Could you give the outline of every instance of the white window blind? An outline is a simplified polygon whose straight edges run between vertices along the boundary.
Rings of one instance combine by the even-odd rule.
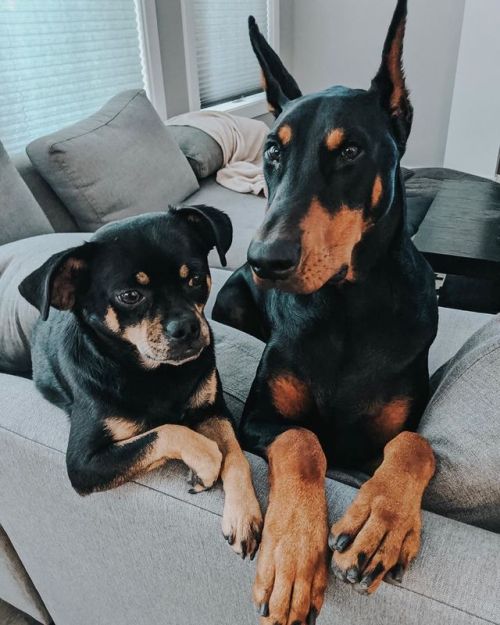
[[[262,90],[259,65],[252,50],[248,34],[247,20],[249,15],[254,15],[263,34],[269,39],[269,13],[267,0],[192,0],[193,4],[192,12],[195,50],[201,108],[228,101],[256,93]]]
[[[116,93],[129,88],[144,87],[144,81],[136,7],[134,0],[0,0],[0,139],[10,153],[20,152],[32,139],[74,122],[94,112]]]

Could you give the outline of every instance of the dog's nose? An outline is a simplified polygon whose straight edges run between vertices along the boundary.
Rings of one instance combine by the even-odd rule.
[[[248,250],[247,258],[250,265],[255,273],[259,278],[271,280],[283,280],[287,278],[291,275],[298,264],[300,259],[300,245],[289,240],[283,239],[277,239],[270,242],[256,240],[252,241]]]
[[[168,322],[165,329],[168,337],[177,341],[184,341],[196,339],[199,335],[200,331],[199,323],[194,318],[185,316],[175,319]]]

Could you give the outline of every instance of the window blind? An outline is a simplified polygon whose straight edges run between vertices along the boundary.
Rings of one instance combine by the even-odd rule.
[[[263,34],[268,38],[269,22],[267,0],[193,0],[194,42],[199,86],[200,102],[202,108],[248,95],[256,93],[262,90],[258,63],[252,50],[248,34],[247,20],[249,15],[254,15]]]
[[[74,122],[94,112],[119,91],[144,86],[144,81],[135,0],[0,0],[0,139],[10,153],[20,152],[33,139]]]

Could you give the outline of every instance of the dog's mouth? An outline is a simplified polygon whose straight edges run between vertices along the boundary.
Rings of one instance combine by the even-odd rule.
[[[341,268],[329,278],[320,284],[310,283],[304,279],[302,275],[298,273],[294,273],[285,279],[267,279],[261,278],[252,270],[253,279],[256,285],[265,290],[274,288],[285,292],[301,294],[310,294],[320,289],[326,284],[335,285],[339,285],[344,282],[349,272],[349,265],[343,264]]]
[[[195,360],[201,355],[206,346],[205,344],[196,344],[198,345],[191,346],[178,352],[178,353],[170,351],[167,353],[162,353],[151,349],[145,350],[139,350],[142,363],[148,368],[156,368],[163,364],[166,364],[174,366],[179,366]]]

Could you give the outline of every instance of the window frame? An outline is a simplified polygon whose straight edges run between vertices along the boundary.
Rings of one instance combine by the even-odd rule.
[[[162,67],[158,23],[156,9],[156,3],[152,0],[135,0],[141,58],[144,72],[145,89],[148,97],[163,122],[167,120],[167,114],[166,95]]]
[[[264,91],[262,92],[234,100],[225,102],[201,109],[195,47],[193,6],[190,0],[181,0],[182,21],[186,72],[186,78],[188,94],[189,111],[209,110],[232,113],[247,117],[256,117],[269,112]],[[269,17],[269,42],[278,55],[279,53],[279,0],[267,0]]]

